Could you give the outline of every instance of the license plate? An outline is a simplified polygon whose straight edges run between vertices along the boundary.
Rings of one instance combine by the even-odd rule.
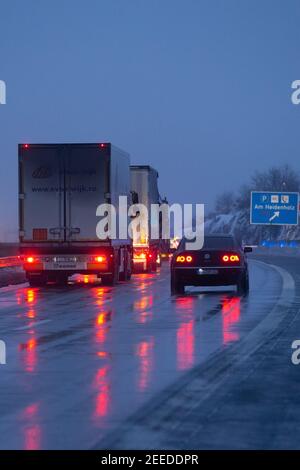
[[[201,275],[217,275],[219,273],[218,269],[203,269],[201,268],[198,270],[198,274]]]
[[[76,258],[72,257],[56,257],[55,260],[56,263],[76,263]]]
[[[82,270],[86,269],[86,263],[82,262],[47,262],[49,263],[45,263],[45,269],[48,270]]]
[[[54,263],[54,269],[76,269],[76,263]]]

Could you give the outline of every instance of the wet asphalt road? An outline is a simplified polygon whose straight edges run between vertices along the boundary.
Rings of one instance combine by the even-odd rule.
[[[130,283],[121,283],[115,288],[103,287],[87,277],[78,279],[66,288],[30,288],[25,284],[0,289],[1,338],[7,344],[7,364],[0,367],[1,394],[0,449],[79,449],[102,448],[138,413],[151,407],[166,389],[175,390],[191,371],[207,362],[215,354],[219,354],[246,338],[274,307],[281,292],[282,280],[277,271],[262,262],[250,261],[251,288],[249,298],[239,298],[233,291],[211,292],[190,289],[185,296],[171,298],[169,290],[169,268],[165,263],[159,273],[134,275]],[[149,447],[147,429],[143,428],[139,434],[138,442],[129,436],[124,446],[131,447]]]

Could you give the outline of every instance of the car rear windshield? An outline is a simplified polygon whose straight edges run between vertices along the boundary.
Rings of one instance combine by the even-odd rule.
[[[203,250],[208,249],[224,249],[224,250],[237,248],[237,246],[234,239],[230,237],[211,236],[209,237],[205,237],[204,242]],[[187,248],[185,246],[187,242],[192,242],[192,240],[190,240],[182,239],[180,243],[179,249],[183,250]]]

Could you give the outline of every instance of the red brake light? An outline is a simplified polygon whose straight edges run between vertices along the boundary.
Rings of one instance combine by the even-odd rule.
[[[27,148],[29,148],[29,144],[23,144],[23,148],[29,149]]]
[[[230,262],[238,262],[240,261],[240,257],[236,254],[224,254],[222,258],[223,262],[227,263]]]
[[[188,263],[192,262],[193,259],[192,256],[188,255],[188,256],[179,255],[178,257],[177,255],[176,262],[181,263],[188,262]]]
[[[142,252],[134,252],[134,256],[133,254],[134,259],[144,259],[142,260],[146,259],[147,256],[146,253]]]
[[[106,146],[106,144],[104,143],[100,143],[99,146],[101,148],[105,148]]]
[[[102,256],[97,256],[95,257],[95,261],[99,263],[102,263],[106,261],[106,256],[100,255]]]
[[[33,257],[31,256],[26,258],[26,262],[31,264],[32,263],[35,261]]]

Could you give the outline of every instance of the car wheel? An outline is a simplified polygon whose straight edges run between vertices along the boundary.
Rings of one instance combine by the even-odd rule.
[[[248,272],[245,277],[245,293],[248,294],[249,292],[249,287],[250,289],[249,282],[249,277]]]
[[[184,294],[185,292],[185,287],[183,283],[179,281],[174,273],[172,276],[171,274],[171,295],[177,295]]]
[[[249,280],[248,273],[244,273],[237,285],[237,291],[238,295],[247,295],[249,292]]]

